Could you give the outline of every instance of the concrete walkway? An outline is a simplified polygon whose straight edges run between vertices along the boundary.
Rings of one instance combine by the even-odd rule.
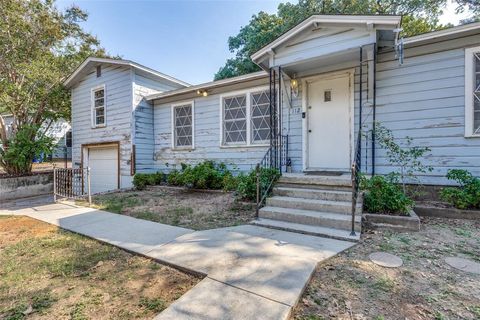
[[[66,204],[53,204],[43,198],[36,198],[0,205],[0,214],[24,215],[53,224],[65,229],[76,232],[194,273],[205,275],[203,280],[155,318],[159,320],[168,319],[287,319],[302,293],[318,263],[354,245],[354,243],[273,230],[250,225],[201,231],[196,231],[133,218],[98,210]]]

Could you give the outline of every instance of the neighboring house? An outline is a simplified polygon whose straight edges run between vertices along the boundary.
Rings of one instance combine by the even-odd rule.
[[[270,147],[272,137],[281,142],[281,170],[294,172],[313,171],[334,171],[349,172],[354,158],[359,129],[367,133],[374,119],[393,131],[394,136],[401,141],[410,135],[415,145],[431,147],[431,151],[424,160],[434,171],[419,175],[420,183],[440,185],[449,183],[444,176],[450,168],[463,168],[480,177],[480,23],[474,23],[404,39],[398,37],[401,20],[400,16],[332,16],[316,15],[307,19],[253,55],[252,59],[265,71],[193,86],[130,61],[92,58],[87,59],[65,83],[72,91],[73,160],[75,166],[90,166],[92,170],[92,184],[95,192],[130,186],[134,173],[170,170],[182,163],[195,163],[208,159],[228,163],[232,168],[244,171],[254,168]],[[385,151],[377,148],[370,134],[361,138],[361,170],[366,173],[386,174],[393,169],[386,159]],[[271,115],[278,125],[271,130]],[[271,97],[277,98],[270,104]]]
[[[54,139],[56,144],[54,149],[51,155],[45,155],[45,157],[54,160],[63,160],[70,161],[72,157],[71,146],[72,148],[71,142],[72,142],[71,138],[72,136],[70,123],[62,119],[51,124],[46,134]],[[4,122],[7,128],[7,135],[10,133],[11,127],[13,123],[14,119],[12,115],[3,115]],[[43,159],[36,159],[36,161],[41,160],[45,160]]]

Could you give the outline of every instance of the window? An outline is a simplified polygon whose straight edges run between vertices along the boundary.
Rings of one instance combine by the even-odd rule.
[[[224,144],[228,145],[235,144],[247,144],[247,108],[246,95],[239,95],[233,97],[223,98],[223,140]]]
[[[263,91],[251,94],[251,143],[266,143],[270,138],[270,104],[269,91]]]
[[[469,48],[465,50],[465,136],[469,137],[478,136],[480,137],[480,46],[475,48]]]
[[[193,134],[194,128],[194,121],[193,116],[194,110],[194,106],[193,102],[190,102],[172,106],[172,120],[173,134],[172,132],[173,141],[172,145],[174,149],[177,148],[194,148],[194,138]]]
[[[325,90],[324,93],[324,102],[331,102],[332,98],[332,91],[330,90]]]
[[[103,86],[92,90],[92,118],[93,127],[100,127],[105,126],[106,121],[105,120],[105,87]]]
[[[96,75],[97,79],[99,77],[101,77],[101,65],[98,65],[96,68]]]
[[[65,146],[68,147],[72,147],[72,131],[68,131],[66,134],[65,139]]]
[[[224,146],[239,146],[262,145],[267,144],[270,138],[270,107],[269,90],[260,90],[250,90],[244,93],[221,98],[222,116],[222,131],[223,133],[221,143]]]

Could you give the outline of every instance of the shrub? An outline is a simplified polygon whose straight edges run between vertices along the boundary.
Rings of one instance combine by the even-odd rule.
[[[361,177],[360,188],[365,191],[363,203],[365,212],[408,215],[409,210],[413,207],[414,203],[411,199],[406,196],[394,175],[384,176],[377,175],[370,178],[363,176]]]
[[[145,189],[147,186],[152,185],[158,185],[164,182],[165,180],[165,176],[164,174],[160,172],[156,172],[156,173],[149,174],[139,173],[135,174],[133,180],[133,184],[136,189],[141,190]]]
[[[257,200],[256,199],[256,183],[257,185],[256,170],[254,169],[247,174],[240,174],[237,178],[238,181],[236,190],[238,195],[241,199],[253,201]],[[264,168],[260,170],[260,181],[261,189],[267,188],[269,184],[273,179],[274,183],[280,176],[279,170],[273,168],[268,169]]]
[[[212,189],[217,190],[221,189],[226,190],[231,190],[235,189],[236,183],[236,179],[224,163],[216,163],[213,161],[205,161],[194,166],[190,165],[182,164],[182,171],[174,170],[169,173],[167,177],[167,182],[169,185],[184,186],[189,188],[202,189]]]
[[[460,187],[448,187],[443,189],[440,194],[441,199],[448,202],[457,208],[462,209],[480,209],[480,179],[473,176],[469,171],[457,169],[448,170],[447,177],[449,180],[453,180],[459,183]]]
[[[182,185],[182,177],[180,171],[176,170],[172,170],[167,176],[167,184],[175,186],[179,186]]]
[[[5,145],[0,144],[0,165],[7,173],[12,175],[29,174],[32,170],[32,160],[36,157],[43,155],[51,154],[52,151],[55,145],[54,139],[45,135],[39,134],[40,127],[38,126],[25,125],[20,129],[17,132],[12,138],[8,139]]]

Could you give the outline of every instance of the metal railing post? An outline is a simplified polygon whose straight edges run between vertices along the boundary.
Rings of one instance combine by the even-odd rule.
[[[257,219],[259,215],[260,199],[260,164],[257,164],[256,167],[256,217]]]
[[[56,183],[56,168],[54,163],[53,168],[53,192],[54,202],[58,201],[57,200],[56,193],[57,190],[55,189],[57,188]]]
[[[350,235],[354,236],[356,235],[355,230],[355,217],[356,209],[357,191],[356,178],[357,172],[356,165],[354,162],[352,165],[352,177],[351,175],[352,183],[352,214],[351,227],[351,231]]]
[[[90,206],[92,204],[91,193],[91,189],[90,172],[90,167],[87,167],[87,184],[88,200]]]

